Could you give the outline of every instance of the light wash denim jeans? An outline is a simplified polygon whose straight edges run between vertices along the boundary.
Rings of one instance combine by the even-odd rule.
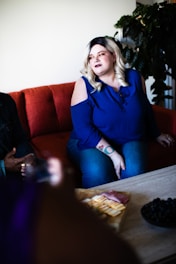
[[[78,166],[82,173],[82,188],[88,188],[117,180],[117,178],[112,161],[109,157],[100,151],[95,148],[92,148],[83,150],[79,150],[77,143],[78,143],[78,140],[70,139],[67,145],[67,150],[70,157],[73,162]],[[121,171],[121,179],[123,179],[137,175],[145,172],[147,167],[147,143],[143,141],[132,141],[122,145],[116,150],[124,157],[126,169]]]

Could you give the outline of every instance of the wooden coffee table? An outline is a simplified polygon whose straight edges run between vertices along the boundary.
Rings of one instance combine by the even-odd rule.
[[[142,216],[140,211],[142,206],[147,203],[158,197],[163,199],[167,199],[169,197],[176,198],[176,165],[168,167],[143,174],[130,178],[111,183],[98,186],[91,189],[104,189],[108,190],[113,189],[113,190],[129,192],[130,194],[130,200],[127,208],[126,213],[121,225],[119,233],[132,245],[141,259],[142,263],[170,263],[176,263],[176,228],[168,228],[158,227],[150,224],[144,220]],[[174,262],[168,262],[172,260]]]

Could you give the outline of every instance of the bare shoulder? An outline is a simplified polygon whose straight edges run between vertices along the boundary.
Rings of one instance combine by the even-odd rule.
[[[88,95],[87,97],[87,92],[85,83],[83,79],[81,78],[79,78],[76,82],[74,88],[71,101],[71,105],[75,105],[87,99]]]

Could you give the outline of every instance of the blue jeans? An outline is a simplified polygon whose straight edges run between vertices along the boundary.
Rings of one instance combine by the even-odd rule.
[[[103,184],[117,180],[117,178],[112,161],[109,157],[100,151],[95,148],[92,148],[83,150],[79,150],[77,143],[78,143],[78,140],[70,139],[67,146],[67,150],[69,155],[71,159],[80,169],[82,173],[82,184],[83,188],[88,188]],[[143,141],[131,141],[120,146],[116,150],[124,157],[126,169],[121,171],[121,179],[123,179],[137,175],[146,172],[147,164],[147,143]]]

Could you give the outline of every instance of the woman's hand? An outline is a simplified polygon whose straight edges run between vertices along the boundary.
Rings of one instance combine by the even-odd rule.
[[[125,170],[125,163],[123,157],[108,143],[103,137],[98,143],[96,147],[97,149],[105,154],[110,157],[113,163],[116,174],[118,178],[119,180],[120,178],[120,173],[121,169],[124,170]]]
[[[157,142],[163,146],[166,147],[168,146],[169,147],[173,146],[175,143],[175,141],[173,137],[168,134],[164,134],[162,133],[161,135],[156,138]]]
[[[109,155],[113,163],[117,177],[118,177],[119,180],[120,178],[120,172],[122,170],[120,169],[125,170],[125,165],[123,157],[117,152],[115,151],[110,155]]]

